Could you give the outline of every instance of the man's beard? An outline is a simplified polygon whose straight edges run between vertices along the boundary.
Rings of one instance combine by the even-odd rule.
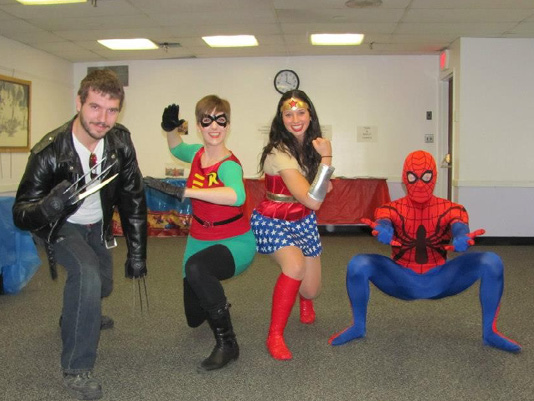
[[[90,137],[96,140],[100,140],[109,131],[110,127],[102,123],[101,125],[104,125],[109,129],[100,136],[92,132],[91,129],[90,124],[86,122],[82,114],[80,113],[79,112],[79,117],[81,125]]]

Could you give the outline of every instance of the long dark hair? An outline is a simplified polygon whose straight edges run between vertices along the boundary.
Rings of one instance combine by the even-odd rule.
[[[281,151],[288,153],[295,158],[305,174],[307,180],[311,183],[316,175],[321,158],[313,146],[312,141],[317,138],[322,136],[318,117],[314,106],[310,99],[304,91],[298,90],[293,90],[283,94],[278,103],[275,116],[273,119],[269,135],[269,142],[264,148],[261,157],[259,166],[261,171],[263,171],[265,160],[268,154],[275,148]],[[308,128],[306,131],[302,145],[298,143],[294,135],[285,128],[280,108],[285,101],[292,97],[304,101],[309,105],[309,111],[311,120]]]

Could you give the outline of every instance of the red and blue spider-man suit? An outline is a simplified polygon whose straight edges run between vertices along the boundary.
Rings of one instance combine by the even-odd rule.
[[[405,300],[426,299],[438,299],[460,293],[480,279],[480,299],[482,310],[482,335],[484,344],[512,352],[519,352],[522,346],[498,333],[496,326],[496,320],[503,291],[503,264],[499,256],[492,252],[471,252],[460,255],[450,261],[446,260],[448,250],[463,252],[473,245],[475,236],[482,234],[484,229],[469,233],[467,213],[463,206],[434,196],[433,192],[437,176],[436,164],[432,155],[423,151],[416,151],[407,156],[403,170],[403,179],[408,195],[378,208],[375,213],[375,222],[367,221],[380,242],[392,245],[392,258],[376,254],[364,254],[353,257],[347,266],[346,285],[352,309],[353,325],[331,337],[329,341],[332,345],[340,345],[357,338],[363,338],[366,333],[366,319],[369,296],[369,281],[386,294]]]

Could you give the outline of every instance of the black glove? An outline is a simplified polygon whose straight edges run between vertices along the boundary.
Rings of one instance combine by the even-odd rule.
[[[179,127],[183,124],[185,120],[179,118],[179,105],[173,104],[166,107],[163,112],[161,125],[162,129],[166,131],[166,132],[170,132]]]
[[[129,278],[140,278],[146,276],[147,272],[146,261],[140,259],[128,258],[125,263],[125,276]]]
[[[62,216],[65,210],[65,207],[72,204],[72,200],[70,198],[75,189],[74,187],[67,191],[67,190],[72,184],[66,180],[64,180],[53,188],[48,195],[43,198],[40,203],[40,206],[43,213],[50,222],[55,222]]]
[[[162,181],[158,179],[151,177],[144,177],[144,184],[147,186],[156,190],[172,196],[176,198],[181,202],[183,201],[185,191],[185,187],[176,186]]]

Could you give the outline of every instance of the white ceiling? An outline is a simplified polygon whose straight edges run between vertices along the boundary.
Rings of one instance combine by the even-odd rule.
[[[383,0],[380,6],[350,8],[345,5],[346,0],[95,0],[80,4],[45,6],[24,6],[14,0],[0,0],[0,35],[73,62],[117,61],[139,59],[285,56],[435,54],[460,37],[515,38],[534,38],[534,0]],[[147,51],[112,51],[97,43],[97,39],[132,38],[145,37],[159,43],[179,43],[179,45]],[[230,35],[234,34],[254,34],[259,42],[259,47],[232,49],[211,49],[200,38],[207,35]],[[348,32],[365,33],[365,40],[361,46],[310,46],[308,35],[312,33],[344,33]]]

